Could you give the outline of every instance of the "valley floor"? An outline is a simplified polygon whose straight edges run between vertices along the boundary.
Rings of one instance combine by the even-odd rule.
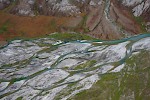
[[[53,34],[43,38],[27,40],[16,40],[12,41],[7,45],[0,49],[0,99],[3,100],[40,100],[87,100],[91,98],[90,100],[95,100],[99,99],[106,100],[110,99],[113,100],[148,100],[150,97],[149,92],[150,94],[150,61],[149,63],[150,55],[150,34],[143,34],[135,36],[130,38],[126,38],[119,40],[108,41],[94,40],[89,37],[79,36],[75,34],[70,36],[70,41],[66,41],[62,39],[69,37],[68,35],[60,37],[58,34]],[[76,35],[76,39],[74,39]]]

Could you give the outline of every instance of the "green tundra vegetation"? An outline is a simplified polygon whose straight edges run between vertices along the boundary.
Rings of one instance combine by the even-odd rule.
[[[56,34],[51,34],[50,33],[49,38],[53,38],[53,39],[66,41],[67,40],[73,41],[76,40],[91,40],[96,39],[92,37],[85,34],[77,33],[54,33]]]
[[[69,99],[73,100],[88,100],[90,97],[90,100],[110,100],[108,99],[115,100],[127,100],[131,99],[138,100],[148,100],[150,97],[149,93],[150,89],[150,61],[149,63],[150,56],[150,52],[146,51],[142,51],[142,52],[136,55],[134,55],[125,61],[125,66],[121,72],[113,73],[109,73],[101,76],[101,79],[92,86],[93,87],[78,94],[72,98]]]

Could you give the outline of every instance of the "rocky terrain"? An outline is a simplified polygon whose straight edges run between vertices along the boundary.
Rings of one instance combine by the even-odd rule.
[[[94,37],[104,39],[117,39],[123,37],[150,31],[150,0],[0,0],[0,8],[2,12],[13,14],[17,16],[42,16],[40,15],[48,16],[52,16],[56,18],[61,17],[71,18],[73,19],[69,20],[62,25],[56,24],[58,28],[58,29],[54,30],[58,32],[74,31],[88,34]],[[14,18],[10,17],[6,21],[10,19],[10,20]],[[6,15],[0,19],[4,18],[5,20]],[[28,33],[34,33],[30,31],[29,31]],[[13,22],[17,24],[17,21]],[[4,21],[0,23],[4,24]],[[20,31],[24,31],[26,30],[22,30]],[[51,32],[51,30],[48,31]]]
[[[90,100],[115,100],[149,100],[150,96],[150,20],[150,0],[0,0],[0,100]]]
[[[133,37],[120,40],[108,41],[95,41],[87,40],[69,41],[67,42],[48,37],[31,40],[16,40],[12,41],[7,45],[0,49],[0,99],[3,100],[87,100],[90,98],[93,100],[128,100],[126,99],[135,100],[148,100],[150,97],[149,93],[150,91],[149,83],[150,81],[150,61],[149,63],[150,55],[150,34],[144,34]]]

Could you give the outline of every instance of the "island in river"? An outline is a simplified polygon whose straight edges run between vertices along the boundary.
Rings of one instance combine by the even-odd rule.
[[[123,39],[110,41],[94,39],[84,35],[72,34],[68,40],[68,34],[64,34],[60,36],[61,35],[56,33],[46,37],[35,39],[20,39],[11,41],[6,45],[0,49],[0,99],[3,100],[89,100],[89,98],[92,100],[124,100],[128,99],[133,100],[148,100],[150,97],[150,60],[150,34],[143,34]]]
[[[149,100],[150,96],[150,20],[150,0],[0,0],[0,99],[3,100],[90,100]]]

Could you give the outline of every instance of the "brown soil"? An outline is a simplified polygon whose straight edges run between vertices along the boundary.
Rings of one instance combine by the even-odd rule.
[[[115,0],[111,0],[111,1],[113,4],[114,5],[112,9],[113,9],[113,10],[116,15],[115,16],[117,17],[116,22],[122,25],[124,29],[132,33],[137,34],[141,32],[142,32],[140,25],[138,24],[132,14],[131,9],[126,7],[122,5],[117,1]]]
[[[26,17],[14,15],[1,12],[0,13],[0,28],[3,28],[5,25],[5,31],[1,33],[0,34],[0,41],[4,41],[7,40],[21,37],[24,38],[32,38],[41,36],[55,32],[60,32],[65,29],[68,30],[74,28],[79,24],[82,19],[82,16],[84,15],[80,15],[80,17],[62,17],[44,16],[43,15],[32,17]]]

